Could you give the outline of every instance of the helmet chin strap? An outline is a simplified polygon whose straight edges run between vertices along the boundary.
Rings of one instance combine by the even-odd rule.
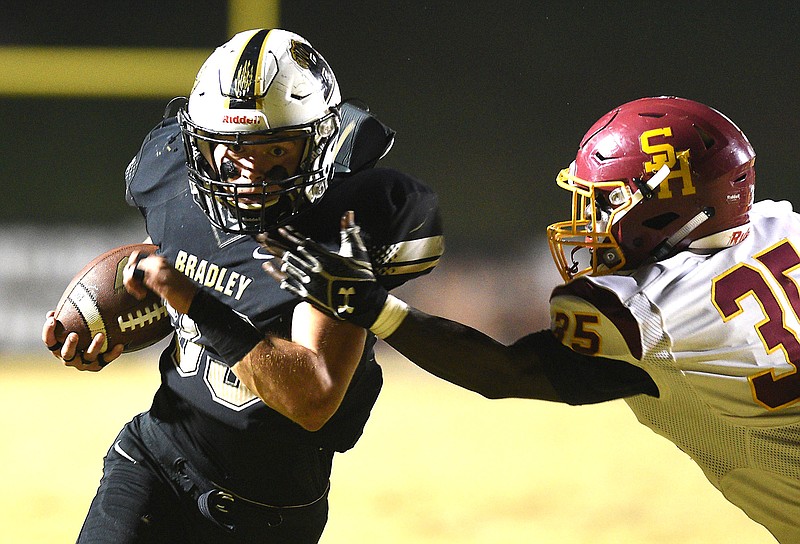
[[[680,229],[667,239],[660,243],[651,253],[651,258],[654,262],[660,260],[667,256],[674,248],[679,243],[702,224],[706,221],[714,216],[715,211],[713,207],[706,207],[692,218]]]
[[[649,262],[659,261],[669,255],[679,243],[706,221],[714,216],[715,211],[713,207],[705,207],[682,227],[667,239],[654,248],[650,255]],[[638,190],[631,197],[632,204],[625,210],[614,217],[613,223],[617,222],[636,205],[642,201],[651,198],[656,188],[667,179],[671,171],[669,167],[665,164]],[[604,256],[600,259],[607,265],[612,265],[620,258],[612,253]]]

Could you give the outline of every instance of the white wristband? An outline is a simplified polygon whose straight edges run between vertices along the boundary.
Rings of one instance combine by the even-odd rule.
[[[403,301],[389,294],[385,303],[380,313],[370,329],[377,337],[384,339],[393,334],[400,325],[407,315],[409,311],[409,306]]]

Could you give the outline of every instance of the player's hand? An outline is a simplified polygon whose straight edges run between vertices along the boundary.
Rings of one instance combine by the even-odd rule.
[[[179,313],[187,313],[198,287],[183,274],[177,271],[163,256],[144,254],[133,251],[123,271],[123,284],[129,293],[140,300],[146,296],[149,290],[154,292],[169,303]]]
[[[53,356],[63,361],[66,366],[70,366],[82,371],[99,371],[122,354],[124,347],[121,343],[106,352],[100,352],[105,341],[104,333],[97,333],[87,349],[82,352],[77,348],[79,338],[76,332],[67,333],[55,318],[55,311],[48,311],[42,330],[42,341]]]
[[[349,321],[368,329],[374,324],[388,297],[388,292],[376,281],[367,252],[360,234],[360,228],[355,224],[353,211],[344,213],[341,222],[341,243],[338,253],[331,251],[288,227],[278,229],[277,233],[261,235],[257,237],[262,246],[279,259],[262,264],[263,269],[280,283],[281,288],[307,301],[323,312],[336,318]]]

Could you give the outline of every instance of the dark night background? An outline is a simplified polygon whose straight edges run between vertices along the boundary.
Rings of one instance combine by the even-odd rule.
[[[536,2],[412,1],[389,2],[292,0],[280,3],[281,25],[307,37],[332,65],[345,97],[359,97],[398,132],[396,145],[384,162],[424,179],[440,193],[450,250],[487,248],[499,256],[544,239],[543,227],[567,213],[568,199],[553,183],[557,171],[571,161],[581,136],[596,119],[617,104],[647,95],[676,94],[710,104],[732,118],[748,135],[758,154],[757,198],[784,198],[800,202],[800,187],[795,181],[798,85],[798,4],[790,1],[741,3],[601,3],[566,1],[547,6]],[[11,225],[45,221],[48,225],[135,222],[139,214],[124,203],[122,172],[148,129],[157,122],[167,99],[0,97],[1,178],[4,192],[2,221]],[[0,26],[0,45],[183,47],[211,49],[226,40],[226,2],[209,0],[188,2],[107,2],[85,5],[62,2],[33,2],[6,9]]]

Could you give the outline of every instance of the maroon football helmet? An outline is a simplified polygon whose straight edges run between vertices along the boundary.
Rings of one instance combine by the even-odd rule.
[[[553,257],[565,281],[583,275],[600,275],[622,270],[633,270],[646,263],[661,260],[682,249],[707,249],[728,247],[742,241],[749,232],[749,213],[754,199],[755,153],[746,137],[733,122],[716,110],[694,101],[673,97],[655,97],[636,100],[619,106],[599,119],[583,137],[575,161],[557,176],[558,185],[572,193],[572,219],[548,226],[548,237]]]

